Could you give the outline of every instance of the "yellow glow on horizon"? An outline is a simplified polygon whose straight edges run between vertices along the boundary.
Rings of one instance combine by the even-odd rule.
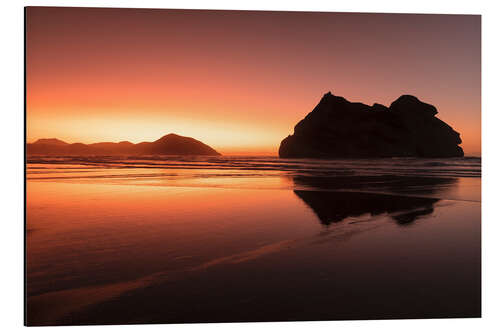
[[[33,142],[41,138],[56,138],[71,143],[79,142],[87,144],[99,142],[111,142],[128,141],[135,143],[146,141],[154,141],[167,134],[172,133],[193,138],[210,146],[223,154],[248,155],[254,154],[265,155],[277,155],[280,142],[288,135],[292,134],[294,126],[298,119],[267,122],[264,127],[261,119],[248,119],[244,121],[229,118],[213,117],[213,113],[207,111],[206,116],[195,119],[181,116],[182,112],[162,112],[158,110],[154,110],[145,117],[141,111],[119,110],[111,110],[112,112],[97,109],[93,109],[90,113],[83,110],[76,112],[66,112],[58,110],[55,114],[48,110],[38,110],[27,118],[27,143]],[[468,156],[481,156],[481,143],[480,128],[473,128],[467,125],[464,119],[456,119],[454,126],[460,133],[463,142],[461,146]],[[442,114],[437,115],[444,120]]]
[[[188,15],[180,11],[141,11],[112,9],[29,7],[26,15],[26,97],[27,141],[55,137],[68,142],[92,143],[106,141],[153,141],[170,132],[195,138],[223,153],[277,153],[281,140],[292,133],[296,123],[305,117],[328,90],[353,102],[389,105],[401,95],[410,94],[438,108],[439,117],[461,134],[465,155],[481,155],[481,21],[479,16],[469,15],[444,16],[428,15],[408,15],[403,22],[398,14],[376,14],[368,21],[365,14],[343,13],[306,13],[270,12],[257,14],[250,12],[192,12]],[[439,49],[439,54],[428,53],[429,49]]]
[[[225,154],[238,154],[255,153],[276,155],[281,141],[288,133],[286,124],[280,129],[273,123],[264,128],[261,123],[226,121],[214,119],[191,119],[160,114],[141,118],[140,114],[123,116],[116,114],[103,113],[103,116],[92,115],[76,117],[72,112],[64,116],[59,115],[54,118],[50,116],[38,117],[39,112],[29,117],[27,121],[27,142],[33,142],[41,138],[56,138],[71,143],[79,142],[84,143],[129,141],[135,143],[146,141],[154,141],[167,134],[172,133],[193,138],[200,141]]]

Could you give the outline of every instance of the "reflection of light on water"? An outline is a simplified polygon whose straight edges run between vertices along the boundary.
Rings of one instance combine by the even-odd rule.
[[[400,176],[481,178],[481,160],[468,158],[462,159],[389,159],[337,160],[317,160],[307,159],[299,160],[262,157],[189,157],[151,156],[142,158],[132,157],[30,157],[27,169],[27,179],[31,180],[87,183],[99,182],[103,183],[170,186],[185,186],[276,189],[297,188],[292,179],[295,175],[326,177],[399,175]],[[481,182],[470,180],[471,186]],[[456,194],[463,199],[464,193]]]
[[[463,290],[462,268],[478,260],[474,250],[479,246],[479,203],[462,201],[479,196],[481,179],[477,177],[436,180],[424,185],[409,186],[406,180],[395,188],[377,180],[393,180],[401,176],[378,178],[378,172],[366,192],[377,198],[384,189],[387,195],[414,196],[425,205],[388,205],[382,209],[369,204],[375,200],[365,200],[365,205],[358,204],[360,188],[327,188],[336,185],[336,177],[349,179],[340,187],[367,185],[356,175],[375,162],[364,161],[358,170],[342,170],[348,163],[290,161],[241,159],[222,162],[233,166],[224,168],[126,167],[106,164],[82,165],[64,160],[54,164],[41,163],[28,165],[27,198],[28,313],[37,320],[50,322],[69,314],[89,311],[91,305],[134,295],[140,298],[142,288],[169,288],[167,281],[183,281],[185,290],[190,290],[189,279],[194,276],[198,279],[218,271],[223,279],[228,273],[234,274],[244,267],[252,267],[252,272],[266,283],[237,292],[258,295],[280,290],[286,282],[276,278],[276,274],[293,279],[307,293],[309,288],[320,288],[323,294],[335,291],[335,286],[348,286],[354,277],[345,272],[356,271],[356,275],[379,283],[404,281],[405,267],[412,281],[435,286],[434,296],[447,288],[448,275],[453,275],[453,281]],[[342,193],[352,191],[353,210],[345,202],[338,208],[327,191]],[[393,218],[402,214],[416,214],[419,220],[403,229]],[[291,189],[317,191],[314,200],[302,201]],[[217,300],[217,289],[205,288],[198,297]],[[429,197],[441,199],[434,205],[434,213],[422,212]],[[342,217],[327,227],[321,225],[321,217]],[[362,290],[366,282],[357,281],[354,286],[364,295],[374,290]],[[335,280],[334,284],[321,284],[325,275]],[[383,292],[386,299],[391,297],[392,286]],[[449,253],[454,253],[460,262],[449,260]],[[342,306],[338,300],[343,294],[331,295]],[[480,164],[473,171],[480,176]],[[377,268],[382,259],[384,270]],[[446,278],[435,279],[437,273]],[[383,172],[390,172],[386,164]],[[274,163],[280,167],[269,168]],[[233,281],[235,286],[243,281]],[[427,176],[435,173],[430,169]]]
[[[68,157],[64,158],[32,156],[28,158],[28,172],[32,168],[40,168],[45,165],[54,170],[58,168],[70,168],[76,165],[90,169],[100,168],[149,169],[197,169],[209,173],[215,170],[234,170],[277,171],[292,172],[296,174],[303,173],[326,173],[330,175],[338,174],[369,175],[398,174],[404,175],[481,177],[481,159],[477,158],[422,159],[403,158],[399,159],[392,158],[380,159],[347,159],[329,160],[299,159],[284,159],[265,157],[230,157],[225,156],[217,157],[210,157],[152,156],[139,158],[135,157]]]

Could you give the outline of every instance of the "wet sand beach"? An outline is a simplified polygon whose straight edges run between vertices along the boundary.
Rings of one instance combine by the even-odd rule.
[[[27,183],[27,321],[28,325],[263,321],[411,318],[477,317],[481,315],[481,194],[481,160],[472,158],[436,160],[409,159],[353,160],[291,160],[263,157],[233,157],[179,158],[174,157],[124,158],[61,158],[30,156],[28,160]]]

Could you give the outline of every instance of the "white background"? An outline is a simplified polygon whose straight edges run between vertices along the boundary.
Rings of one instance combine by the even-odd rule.
[[[142,0],[118,1],[98,0],[76,1],[10,1],[3,1],[0,10],[1,19],[0,60],[0,113],[1,117],[0,142],[1,155],[0,239],[1,253],[0,272],[0,325],[4,332],[23,330],[76,332],[89,330],[111,332],[151,331],[194,332],[251,332],[258,331],[301,332],[305,330],[323,332],[331,331],[350,332],[382,331],[387,332],[426,332],[442,331],[465,332],[478,331],[483,332],[500,331],[500,272],[499,265],[500,221],[497,208],[500,204],[499,181],[498,171],[499,165],[498,151],[500,116],[500,88],[498,84],[500,77],[500,25],[499,4],[495,1],[460,1],[416,0],[412,1],[390,0],[346,0],[341,2],[333,1],[297,0],[277,1],[268,0],[234,1],[154,1]],[[23,55],[23,5],[54,6],[134,7],[157,8],[243,9],[372,12],[482,14],[482,131],[483,195],[482,199],[483,255],[483,318],[477,319],[346,321],[273,323],[161,325],[102,326],[23,328],[23,181],[23,146],[24,142],[23,125],[24,78]]]

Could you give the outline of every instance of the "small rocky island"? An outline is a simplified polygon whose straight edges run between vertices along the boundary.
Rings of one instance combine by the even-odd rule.
[[[434,106],[423,102],[411,95],[402,95],[388,107],[376,103],[371,106],[361,103],[350,102],[344,98],[328,92],[308,115],[295,126],[293,135],[286,137],[281,143],[278,155],[282,158],[359,158],[382,157],[460,157],[464,155],[461,145],[460,134],[447,124],[434,116],[438,113]]]
[[[215,156],[220,154],[209,146],[199,141],[189,137],[186,137],[171,133],[162,137],[154,142],[143,142],[136,144],[126,141],[122,141],[117,143],[111,142],[103,142],[90,144],[76,143],[70,144],[58,139],[40,139],[31,144],[27,144],[27,151],[28,155],[122,155],[204,155]]]

